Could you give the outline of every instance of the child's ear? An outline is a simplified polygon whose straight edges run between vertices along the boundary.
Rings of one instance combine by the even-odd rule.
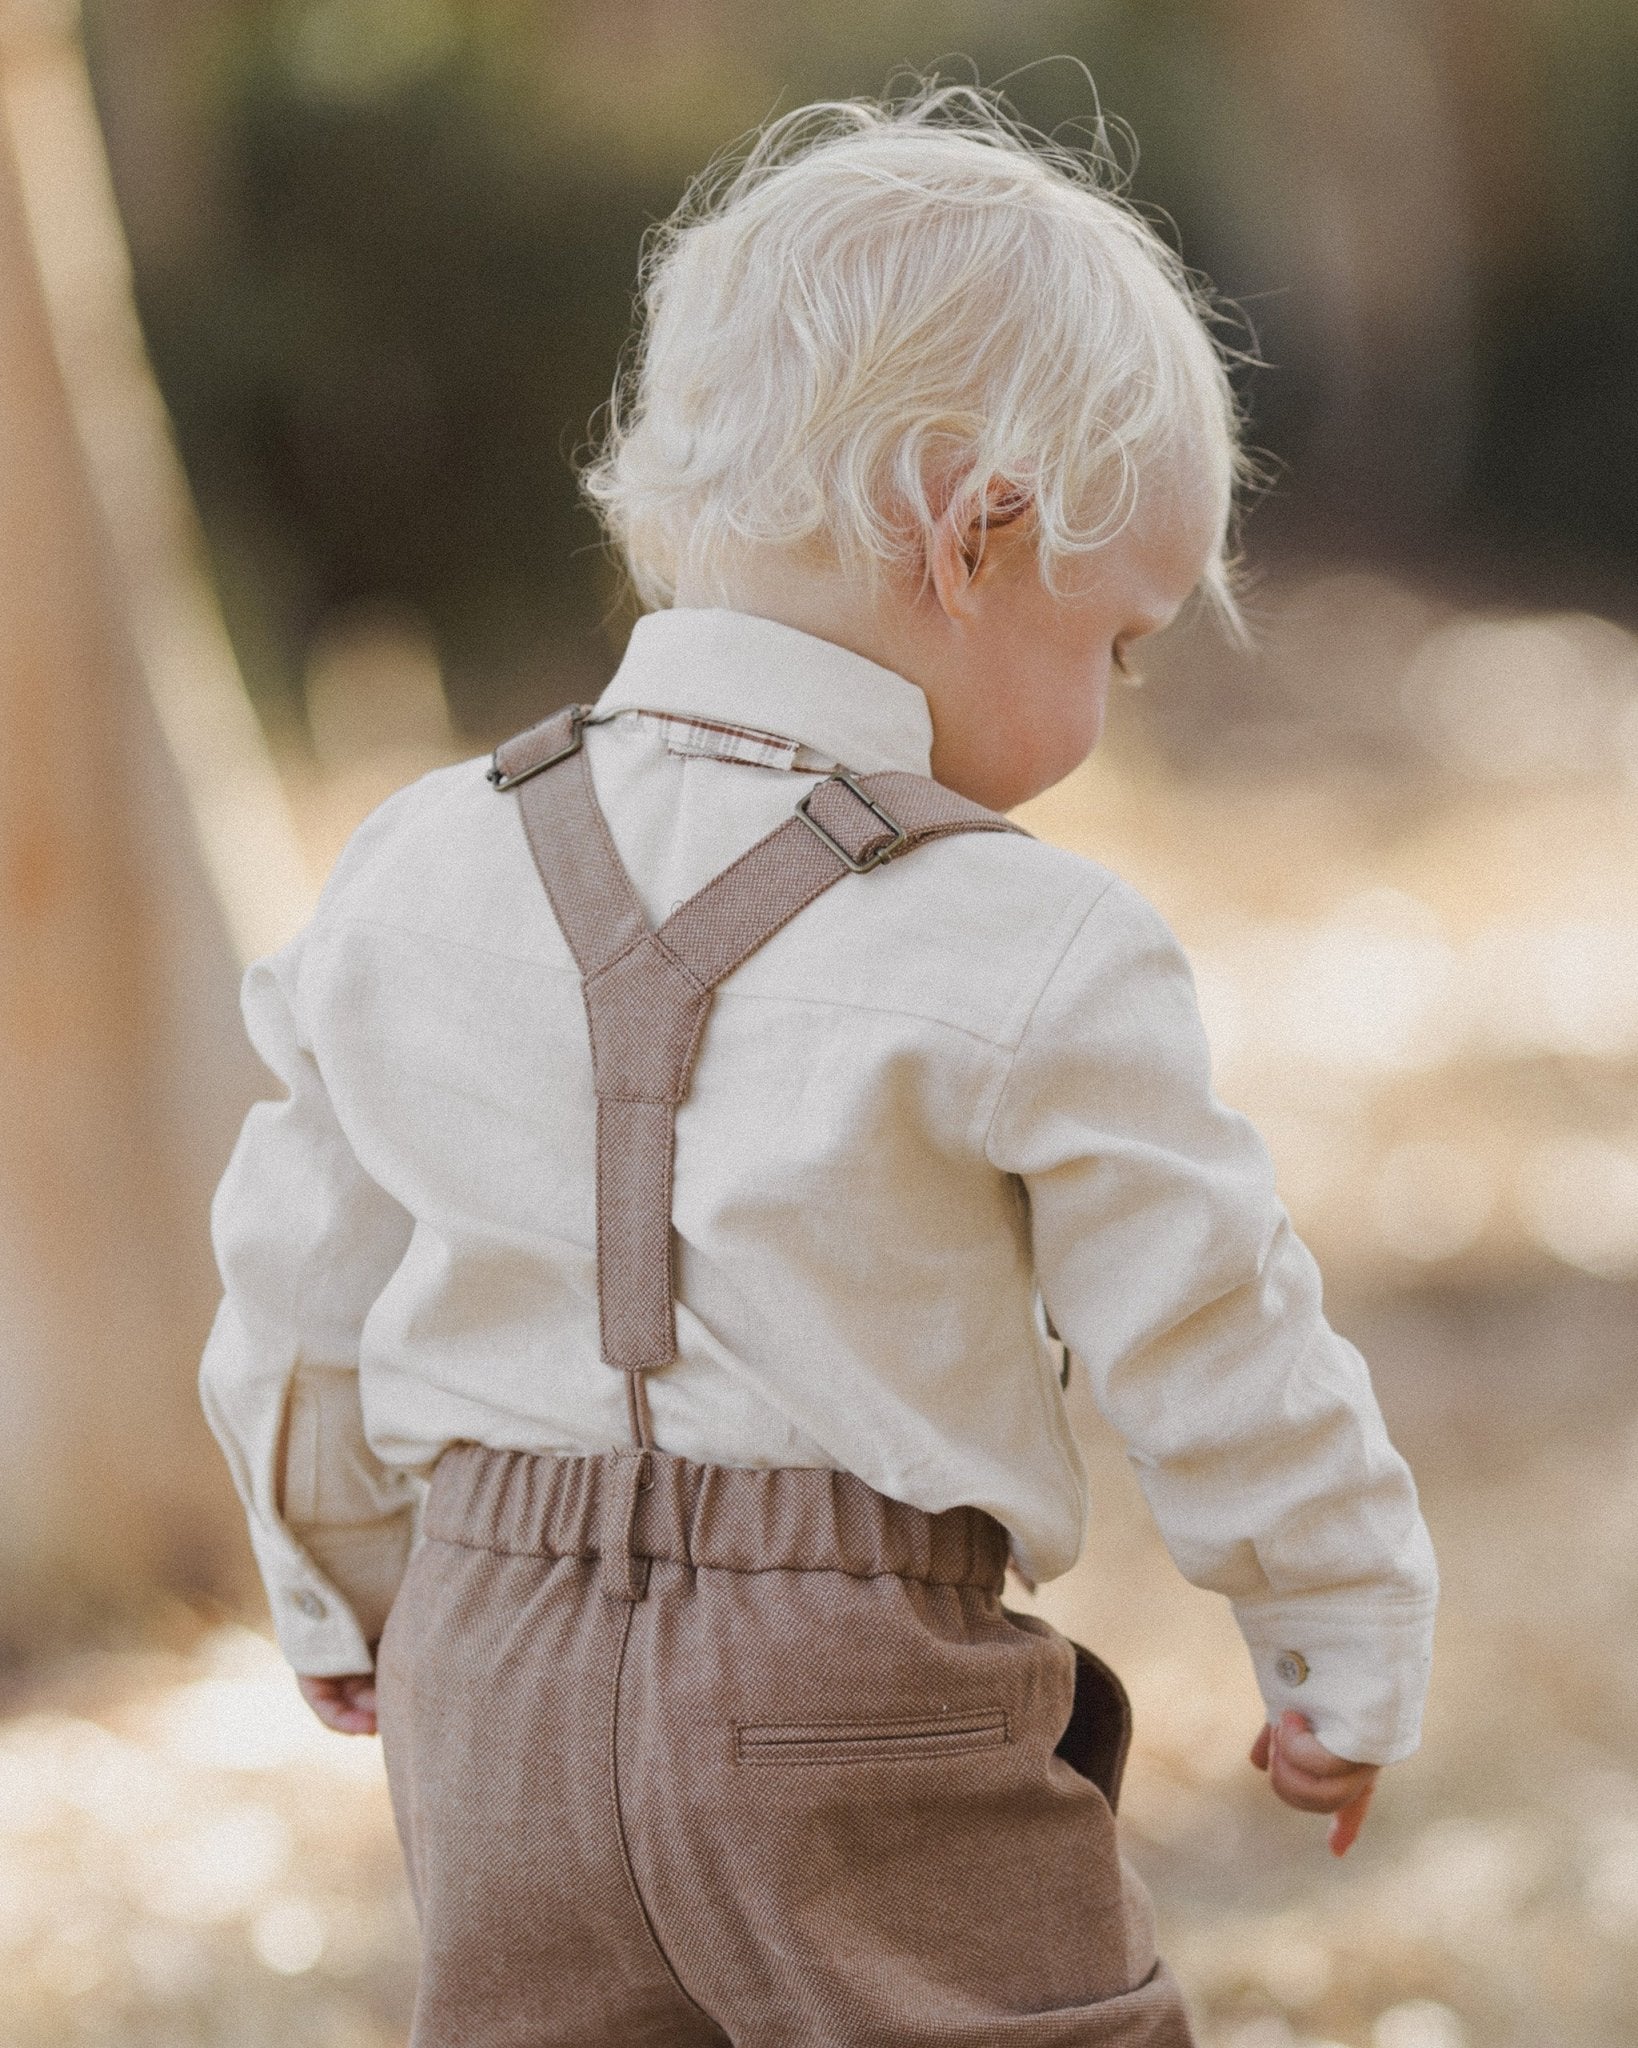
[[[934,528],[929,551],[929,577],[942,610],[955,623],[971,615],[985,585],[1014,545],[1024,541],[1032,524],[1033,499],[1016,487],[996,478],[989,487],[984,517],[972,509],[970,501],[957,496],[946,508]]]
[[[940,608],[952,623],[961,623],[971,615],[975,599],[973,547],[974,524],[953,504],[939,518],[930,537],[928,556],[929,579]]]

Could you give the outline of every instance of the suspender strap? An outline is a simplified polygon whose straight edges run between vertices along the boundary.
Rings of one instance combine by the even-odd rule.
[[[820,894],[850,873],[864,873],[935,838],[966,831],[1017,831],[1010,821],[916,774],[885,772],[856,777],[841,771],[815,784],[793,813],[652,930],[607,828],[580,739],[589,709],[574,705],[498,746],[489,775],[497,789],[517,789],[528,842],[552,907],[582,976],[597,1099],[597,1263],[602,1357],[626,1374],[634,1438],[646,1450],[653,1442],[640,1375],[676,1356],[671,1219],[675,1113],[687,1090],[712,994],[719,983]]]

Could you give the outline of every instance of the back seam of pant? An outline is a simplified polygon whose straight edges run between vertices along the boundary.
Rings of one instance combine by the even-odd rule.
[[[626,1601],[616,1660],[610,1705],[608,1763],[614,1829],[621,1862],[633,1900],[654,1951],[679,1995],[713,2027],[719,2026],[714,2017],[688,1991],[660,1939],[638,1881],[629,1848],[621,1800],[619,1769],[619,1731],[621,1687],[626,1654],[638,1604]]]

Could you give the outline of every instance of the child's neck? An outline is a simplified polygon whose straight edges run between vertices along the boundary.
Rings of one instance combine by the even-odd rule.
[[[908,592],[883,589],[875,594],[861,589],[856,581],[820,567],[793,568],[787,557],[770,560],[749,559],[738,563],[730,576],[709,585],[688,577],[680,578],[673,602],[680,608],[722,608],[748,613],[823,639],[908,678],[932,698],[929,682],[936,673],[935,626],[918,615],[919,608]]]

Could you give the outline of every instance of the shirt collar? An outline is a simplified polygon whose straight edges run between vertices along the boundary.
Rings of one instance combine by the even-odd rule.
[[[598,712],[640,708],[747,726],[789,737],[860,773],[892,769],[929,774],[933,728],[925,694],[906,678],[830,641],[762,617],[723,609],[674,608],[646,614],[637,621],[618,669],[596,703]]]

